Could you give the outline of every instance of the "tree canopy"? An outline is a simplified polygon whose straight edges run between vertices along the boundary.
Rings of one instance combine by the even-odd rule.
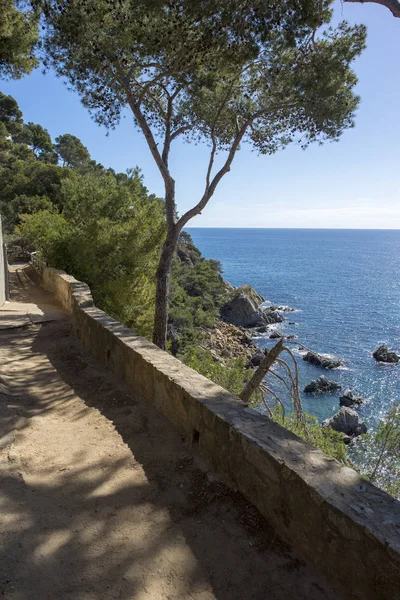
[[[51,137],[47,130],[40,125],[30,122],[24,124],[20,131],[16,136],[15,134],[13,140],[20,143],[24,143],[30,147],[37,158],[46,162],[57,164],[58,160],[58,156],[54,149]]]
[[[88,164],[90,157],[89,151],[77,137],[71,134],[65,134],[56,138],[55,150],[62,160],[64,165],[73,168],[80,168]]]
[[[0,91],[0,122],[4,124],[6,129],[7,134],[11,136],[16,135],[22,130],[23,119],[22,118],[22,112],[19,108],[18,104],[14,98],[9,95],[7,96]]]
[[[343,22],[334,28],[328,26],[331,17],[330,0],[288,0],[280,4],[269,0],[205,0],[201,3],[188,0],[123,0],[116,2],[109,0],[38,0],[46,22],[43,46],[46,56],[46,64],[55,68],[59,75],[65,76],[99,123],[109,127],[117,126],[126,107],[131,110],[136,125],[144,136],[164,182],[165,190],[167,233],[157,273],[157,297],[154,334],[154,342],[164,348],[166,338],[169,279],[174,251],[182,228],[205,208],[222,178],[228,173],[239,148],[245,141],[261,154],[272,154],[293,141],[305,147],[310,143],[337,140],[346,128],[352,127],[358,100],[353,90],[357,80],[350,66],[365,46],[365,28]],[[202,141],[210,147],[209,161],[204,176],[204,188],[198,192],[197,203],[184,214],[178,216],[175,193],[175,180],[170,168],[170,155],[173,144],[179,138],[197,142]],[[218,152],[222,158],[222,166],[215,168]]]
[[[38,66],[38,62],[34,54],[34,49],[38,40],[38,12],[27,9],[25,3],[12,0],[0,0],[0,78],[15,78],[17,79],[30,72],[34,67]]]

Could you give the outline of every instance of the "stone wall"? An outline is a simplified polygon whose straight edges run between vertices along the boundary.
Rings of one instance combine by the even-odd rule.
[[[295,547],[300,556],[314,565],[344,597],[366,600],[400,600],[400,503],[358,476],[355,471],[344,467],[261,414],[247,407],[232,395],[133,332],[94,306],[88,287],[62,272],[46,268],[42,275],[44,284],[71,313],[75,332],[81,343],[103,364],[132,386],[135,392],[154,404],[199,451],[211,469],[224,476],[229,483],[241,491],[275,527],[279,535]]]
[[[3,235],[2,230],[1,215],[0,217],[0,307],[5,303],[6,299],[6,270],[7,266],[5,263],[5,254],[3,248]]]

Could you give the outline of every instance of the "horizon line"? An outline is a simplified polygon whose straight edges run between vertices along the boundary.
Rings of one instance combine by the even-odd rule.
[[[249,226],[245,227],[231,226],[186,226],[182,229],[247,229],[266,230],[264,229],[273,230],[311,230],[322,231],[320,230],[329,231],[400,231],[400,227],[398,228],[367,228],[335,227],[331,228],[327,227],[265,227]]]

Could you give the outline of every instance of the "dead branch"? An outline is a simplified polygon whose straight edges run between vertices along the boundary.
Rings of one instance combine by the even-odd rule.
[[[252,377],[243,390],[239,397],[243,402],[248,403],[253,393],[258,389],[264,378],[267,373],[283,349],[283,341],[281,338],[275,346],[266,353],[260,365],[253,375]]]

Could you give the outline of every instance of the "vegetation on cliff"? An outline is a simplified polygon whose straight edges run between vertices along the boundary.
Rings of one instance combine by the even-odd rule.
[[[97,305],[149,338],[152,333],[155,291],[154,278],[161,243],[165,234],[164,201],[147,192],[137,168],[125,173],[115,173],[92,160],[88,151],[79,139],[71,135],[60,136],[54,145],[48,132],[39,125],[24,123],[21,111],[13,98],[0,94],[0,207],[6,232],[13,235],[14,243],[32,243],[46,261],[53,266],[67,271],[90,285]],[[58,166],[58,160],[68,166]]]

